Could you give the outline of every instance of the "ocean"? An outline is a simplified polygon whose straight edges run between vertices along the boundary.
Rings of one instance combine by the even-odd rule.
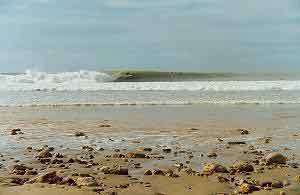
[[[164,105],[221,104],[300,104],[300,77],[287,75],[270,75],[219,73],[172,73],[150,72],[108,72],[86,71],[82,70],[77,72],[67,72],[53,73],[26,71],[25,73],[11,74],[0,74],[0,106],[4,107],[27,106],[100,106],[129,105]]]

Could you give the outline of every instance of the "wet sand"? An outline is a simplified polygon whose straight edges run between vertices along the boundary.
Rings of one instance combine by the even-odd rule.
[[[48,194],[134,194],[208,194],[233,194],[245,189],[254,194],[300,194],[299,178],[300,172],[298,168],[300,149],[299,129],[300,123],[300,106],[289,105],[204,105],[166,106],[119,106],[85,107],[48,107],[0,108],[0,124],[1,132],[0,149],[2,164],[0,179],[0,194]],[[278,162],[266,163],[266,157],[276,151],[287,158],[287,162]],[[206,165],[223,165],[227,173],[221,173],[215,170],[205,171]],[[243,166],[237,168],[231,166],[238,161],[243,161]],[[45,177],[44,173],[53,173],[43,181],[35,179]],[[145,175],[145,171],[151,172],[152,175]],[[47,152],[44,156],[39,153]],[[19,130],[13,133],[12,129]],[[69,179],[67,183],[62,181]],[[20,167],[15,165],[24,165]]]

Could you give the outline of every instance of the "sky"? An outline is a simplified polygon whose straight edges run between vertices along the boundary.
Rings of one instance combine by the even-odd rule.
[[[27,69],[56,72],[61,71],[94,70],[131,69],[220,72],[300,72],[300,0],[274,0],[270,1],[254,0],[90,0],[86,1],[78,0],[0,0],[0,72],[21,72]]]

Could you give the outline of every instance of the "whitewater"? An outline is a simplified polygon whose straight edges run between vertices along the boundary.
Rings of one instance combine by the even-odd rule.
[[[236,81],[232,80],[226,81],[191,81],[169,82],[112,82],[118,77],[107,73],[92,71],[67,72],[55,73],[37,72],[27,71],[23,74],[7,75],[9,74],[0,74],[0,81],[1,83],[0,90],[5,91],[26,91],[45,90],[66,91],[97,91],[106,90],[129,91],[147,90],[160,91],[182,91],[186,90],[191,91],[256,91],[279,90],[300,90],[300,80],[281,80],[263,81],[259,80],[253,81]]]
[[[208,80],[194,81],[161,82],[154,80],[151,82],[116,82],[119,76],[108,72],[86,71],[82,70],[77,72],[70,72],[52,73],[28,71],[21,74],[0,74],[0,106],[87,106],[120,105],[164,105],[207,104],[300,104],[300,80],[279,80],[275,78],[272,80],[261,80],[263,79],[244,80],[232,78],[225,80],[212,79]]]

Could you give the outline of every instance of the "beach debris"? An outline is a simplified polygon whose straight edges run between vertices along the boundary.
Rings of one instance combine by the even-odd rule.
[[[266,165],[279,164],[286,164],[287,160],[287,157],[286,157],[280,153],[276,152],[272,153],[269,154],[265,157]]]

